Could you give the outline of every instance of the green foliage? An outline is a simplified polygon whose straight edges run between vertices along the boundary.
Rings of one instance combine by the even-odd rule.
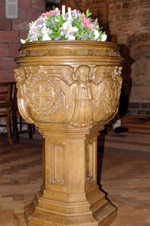
[[[88,8],[86,12],[86,16],[89,20],[89,18],[92,14],[89,10]]]

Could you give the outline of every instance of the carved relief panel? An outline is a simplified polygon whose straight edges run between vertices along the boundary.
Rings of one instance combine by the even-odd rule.
[[[54,187],[54,188],[59,190],[64,188],[65,187],[66,179],[66,170],[65,166],[66,156],[66,148],[64,144],[56,142],[48,142],[48,151],[46,154],[45,159],[45,163],[46,181],[46,187]]]
[[[97,136],[88,136],[86,142],[85,146],[86,150],[85,152],[86,158],[86,184],[88,188],[88,185],[95,183],[97,184]]]
[[[67,123],[74,126],[85,126],[96,122],[109,120],[114,115],[117,110],[117,106],[120,94],[121,84],[121,68],[117,66],[93,66],[81,65],[73,67],[73,66],[40,66],[21,67],[15,70],[16,75],[16,79],[18,83],[18,98],[22,104],[22,112],[24,108],[27,115],[35,121],[41,122],[58,123]]]
[[[86,148],[86,177],[87,181],[92,180],[93,178],[93,144],[91,143],[89,143]]]
[[[95,154],[96,146],[95,147],[95,142],[89,142],[86,146],[86,181],[87,183],[91,182],[95,180],[95,168],[96,170],[95,163],[96,158]]]

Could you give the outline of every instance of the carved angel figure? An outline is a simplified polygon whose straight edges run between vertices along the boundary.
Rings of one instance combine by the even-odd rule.
[[[61,85],[63,91],[65,95],[66,109],[66,121],[70,124],[76,126],[84,126],[88,124],[92,123],[92,99],[93,99],[91,91],[91,80],[92,76],[90,72],[90,68],[88,66],[84,65],[79,65],[81,66],[78,66],[74,73],[69,75],[67,81],[66,79],[66,75],[63,79],[61,75],[62,80]]]
[[[71,120],[71,124],[76,125],[78,125],[79,124],[84,126],[93,122],[92,109],[92,101],[93,99],[91,89],[91,83],[90,79],[92,78],[90,71],[90,68],[87,66],[82,66],[82,65],[78,67],[75,72],[74,77],[76,80],[72,88],[75,91],[71,90],[75,93],[74,99],[75,103],[74,110]]]
[[[121,81],[120,74],[121,72],[120,67],[113,66],[107,67],[101,66],[97,66],[93,69],[91,74],[90,66],[84,65],[79,65],[76,70],[74,74],[69,76],[70,78],[70,82],[69,86],[64,84],[65,80],[63,80],[62,88],[65,94],[66,100],[66,110],[69,114],[68,120],[67,120],[69,124],[76,126],[85,126],[90,124],[94,122],[98,122],[102,120],[104,121],[107,120],[113,116],[117,110],[117,106],[118,104],[121,86]]]

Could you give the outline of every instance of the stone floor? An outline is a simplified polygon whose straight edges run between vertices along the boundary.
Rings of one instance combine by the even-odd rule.
[[[118,213],[111,226],[146,226],[150,225],[150,118],[146,118],[128,117],[123,120],[123,124],[129,128],[128,132],[123,134],[117,135],[113,132],[111,127],[108,127],[108,135],[99,137],[98,146],[98,155],[99,177],[102,188],[107,194],[107,198],[118,208],[117,213]],[[0,137],[0,226],[25,226],[24,217],[24,206],[28,205],[34,197],[34,193],[39,190],[42,183],[42,140],[40,134],[35,134],[33,140],[29,140],[27,136],[21,135],[20,143],[11,145],[8,144],[7,137]]]

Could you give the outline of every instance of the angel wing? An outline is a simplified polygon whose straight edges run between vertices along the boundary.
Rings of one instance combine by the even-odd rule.
[[[73,71],[74,71],[73,67],[66,65],[62,67],[61,65],[59,66],[40,66],[39,69],[39,73],[41,77],[41,74],[45,75],[50,79],[51,77],[55,77],[62,80],[67,85],[72,85],[70,84],[74,83],[73,75]]]
[[[104,81],[104,80],[108,75],[109,77],[114,69],[114,66],[107,66],[106,68],[106,65],[101,65],[99,66],[95,66],[92,71],[93,76],[93,80],[92,81],[96,84],[98,85],[99,84]]]
[[[112,117],[117,108],[120,94],[121,87],[121,83],[122,83],[120,75],[121,73],[121,68],[117,66],[107,66],[109,67],[105,69],[104,66],[96,66],[98,67],[94,68],[95,76],[92,87],[93,101],[94,99],[93,103],[97,109],[96,118],[100,117],[100,114],[104,116],[105,120],[108,120],[109,117]]]

